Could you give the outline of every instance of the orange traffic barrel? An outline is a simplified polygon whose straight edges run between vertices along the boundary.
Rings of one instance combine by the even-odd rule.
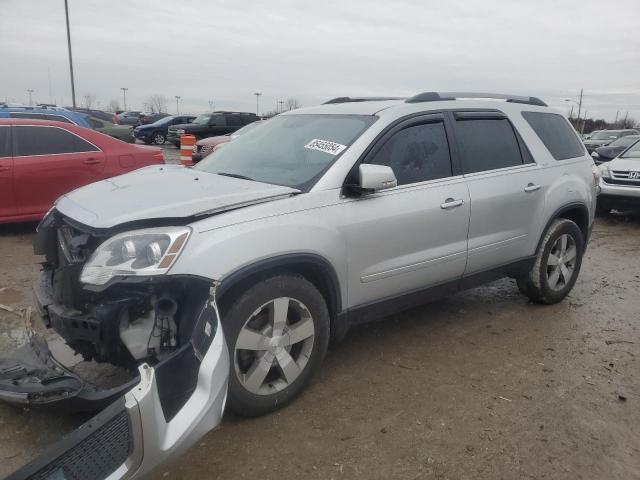
[[[180,136],[180,161],[182,165],[187,166],[193,166],[192,153],[195,146],[196,141],[196,137],[194,135],[184,134]]]

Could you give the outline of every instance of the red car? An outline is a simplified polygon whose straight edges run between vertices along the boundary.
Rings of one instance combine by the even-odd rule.
[[[0,223],[38,220],[45,214],[60,195],[87,184],[122,174],[148,165],[165,163],[160,148],[129,144],[98,132],[67,123],[24,119],[0,119]]]

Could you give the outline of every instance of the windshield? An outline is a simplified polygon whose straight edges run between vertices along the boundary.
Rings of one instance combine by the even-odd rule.
[[[156,126],[163,126],[170,123],[171,121],[174,117],[170,116],[166,117],[164,117],[158,120],[149,125]]]
[[[599,131],[601,132],[596,132],[591,135],[590,139],[593,140],[607,140],[619,138],[620,132],[614,131]]]
[[[640,137],[640,136],[634,135],[630,135],[628,136],[622,137],[614,141],[609,144],[610,147],[626,147],[631,145],[637,141]]]
[[[236,139],[214,154],[207,157],[193,168],[201,171],[242,177],[261,182],[287,186],[304,190],[311,186],[322,173],[375,121],[376,117],[353,115],[313,115],[297,114],[276,117]]]
[[[208,124],[210,117],[211,119],[211,114],[201,114],[194,119],[192,123],[197,124]]]
[[[245,134],[246,133],[256,127],[264,123],[264,121],[260,120],[259,120],[246,125],[243,127],[234,132],[231,136],[234,139],[241,135]]]
[[[640,142],[636,141],[636,143],[634,144],[624,152],[620,155],[620,158],[631,158],[640,159]]]

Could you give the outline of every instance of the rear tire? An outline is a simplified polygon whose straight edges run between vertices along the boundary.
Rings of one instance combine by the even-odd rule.
[[[530,272],[525,276],[517,278],[517,284],[520,291],[534,302],[545,304],[553,304],[561,301],[572,289],[577,279],[581,266],[582,258],[584,251],[584,241],[582,233],[578,226],[571,220],[560,218],[553,221],[543,238],[534,264]]]
[[[325,299],[313,284],[302,276],[284,274],[267,278],[252,286],[238,296],[222,315],[223,326],[230,354],[230,370],[227,402],[228,408],[238,415],[252,417],[269,413],[289,403],[303,390],[320,367],[327,350],[329,339],[329,315]]]

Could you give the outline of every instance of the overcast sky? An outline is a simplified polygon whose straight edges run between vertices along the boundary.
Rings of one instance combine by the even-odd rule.
[[[618,110],[640,120],[640,4],[638,0],[519,1],[515,0],[433,0],[413,1],[333,0],[311,1],[278,0],[262,1],[68,0],[78,104],[87,93],[95,95],[103,109],[112,98],[122,103],[122,87],[128,87],[127,108],[140,109],[152,93],[169,97],[169,112],[176,112],[174,95],[181,95],[181,111],[201,112],[209,109],[209,100],[214,100],[216,109],[256,110],[254,92],[262,92],[261,111],[276,109],[277,100],[295,96],[305,107],[342,95],[412,95],[422,91],[470,90],[535,95],[568,112],[571,105],[565,98],[577,99],[581,87],[585,92],[583,104],[588,114],[613,120]],[[0,0],[0,98],[23,103],[28,100],[27,89],[34,89],[34,101],[69,105],[71,101],[63,0]]]

